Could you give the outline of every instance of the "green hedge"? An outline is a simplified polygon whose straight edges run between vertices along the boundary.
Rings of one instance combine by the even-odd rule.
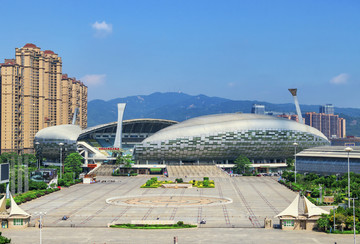
[[[45,195],[60,190],[57,188],[50,188],[43,190],[39,190],[29,191],[25,193],[19,194],[15,196],[14,197],[14,201],[18,204],[24,203]],[[10,206],[10,199],[7,199],[7,202],[6,205],[8,209]]]
[[[116,171],[112,173],[112,176],[129,176],[129,174],[127,173],[120,173]],[[130,173],[130,176],[136,176],[139,174],[135,173]]]
[[[118,228],[137,229],[172,229],[189,228],[193,228],[197,227],[196,225],[182,224],[167,225],[153,224],[154,225],[146,224],[142,225],[128,224],[121,224],[117,225],[110,225],[110,227],[114,228]]]

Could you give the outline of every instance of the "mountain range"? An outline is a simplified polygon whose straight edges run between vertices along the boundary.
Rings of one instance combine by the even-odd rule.
[[[211,97],[204,95],[190,95],[183,93],[170,92],[164,93],[157,92],[149,95],[144,95],[130,96],[123,98],[117,98],[106,101],[97,99],[88,102],[88,127],[111,122],[117,121],[117,103],[127,103],[123,119],[148,118],[169,119],[170,120],[181,121],[198,116],[221,113],[232,113],[237,112],[250,113],[253,103],[265,105],[266,111],[271,111],[285,113],[295,113],[295,107],[293,103],[277,104],[254,100],[233,100],[217,97]],[[346,119],[347,135],[360,136],[360,109],[356,108],[341,108],[335,107],[335,113]],[[319,105],[300,105],[302,113],[319,111]]]

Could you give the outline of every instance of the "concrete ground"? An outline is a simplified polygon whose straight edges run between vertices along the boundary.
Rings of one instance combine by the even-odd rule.
[[[274,218],[274,223],[278,223],[278,219],[273,217],[287,207],[294,198],[295,194],[276,182],[272,177],[249,177],[219,178],[215,179],[216,188],[163,189],[165,188],[147,189],[139,188],[148,179],[143,177],[110,177],[99,180],[106,182],[87,185],[79,184],[22,205],[23,209],[33,215],[39,211],[47,213],[44,219],[44,226],[53,227],[57,226],[96,227],[106,227],[108,223],[115,221],[122,222],[129,222],[133,220],[171,220],[197,223],[204,218],[207,222],[206,227],[262,227],[264,223],[264,217]],[[222,204],[214,206],[195,205],[191,207],[175,206],[159,207],[155,205],[148,206],[118,205],[107,204],[105,199],[124,196],[137,198],[153,196],[154,200],[159,196],[185,196],[228,198],[232,200],[232,204]],[[60,220],[64,215],[69,216],[69,220],[65,221]]]
[[[44,243],[173,243],[173,236],[179,236],[179,243],[240,243],[258,243],[266,240],[266,243],[277,243],[281,240],[290,243],[334,243],[336,239],[340,243],[347,243],[352,240],[350,235],[339,235],[333,236],[322,233],[299,231],[265,230],[263,226],[265,217],[273,218],[275,225],[279,220],[273,217],[286,208],[294,198],[296,194],[276,182],[276,179],[269,177],[249,177],[219,178],[215,179],[215,188],[168,189],[161,188],[151,189],[143,189],[139,187],[149,178],[141,177],[108,177],[99,179],[102,183],[87,185],[79,184],[48,195],[21,205],[24,210],[33,215],[31,225],[37,221],[36,212],[45,212],[43,233]],[[132,220],[169,220],[199,223],[203,218],[208,222],[196,229],[168,230],[135,230],[113,229],[106,228],[107,224],[114,221],[128,223]],[[39,239],[39,229],[32,227],[25,230],[2,230],[4,235],[12,238],[14,243],[36,243]],[[133,198],[138,201],[142,196],[153,197],[146,206],[128,205],[124,204],[116,205],[106,203],[106,199],[114,197],[121,197],[127,199]],[[187,198],[192,199],[196,198],[203,199],[207,197],[231,199],[231,203],[226,204],[185,206]],[[178,206],[168,205],[157,206],[156,202],[160,196],[170,196],[183,197],[185,204]],[[63,215],[70,216],[66,221],[61,220]]]
[[[204,228],[192,229],[170,230],[139,230],[123,229],[101,228],[54,228],[48,227],[43,229],[42,234],[42,244],[76,244],[80,243],[103,244],[131,244],[135,243],[158,244],[174,244],[173,240],[174,236],[178,237],[178,244],[197,244],[240,243],[248,244],[252,243],[277,244],[282,243],[321,244],[348,244],[353,243],[353,235],[333,235],[315,232],[293,231],[271,230],[252,228]],[[3,231],[3,235],[12,238],[12,244],[16,244],[39,243],[39,228],[28,228],[22,231],[10,230]]]

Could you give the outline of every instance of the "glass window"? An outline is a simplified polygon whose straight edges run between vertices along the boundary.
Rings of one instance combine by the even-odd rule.
[[[294,226],[294,220],[283,220],[282,222],[283,226]]]
[[[15,225],[23,225],[23,219],[15,219],[13,220],[14,224]]]

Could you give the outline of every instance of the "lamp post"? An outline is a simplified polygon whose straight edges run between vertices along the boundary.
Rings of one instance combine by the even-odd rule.
[[[296,172],[297,174],[296,167],[296,151],[298,144],[299,143],[294,142],[293,144],[295,151],[294,156],[295,162],[294,160],[295,174],[295,184],[296,182]]]
[[[37,159],[37,163],[38,171],[40,169],[40,165],[39,154],[39,146],[40,144],[37,140],[35,143],[36,147],[35,145],[37,151],[36,152]]]
[[[46,216],[46,212],[36,212],[33,214],[40,216],[39,224],[40,234],[40,244],[42,244],[42,231],[43,223],[42,218],[45,214]]]
[[[335,222],[335,210],[336,210],[335,206],[333,206],[334,215],[333,228],[335,233],[335,225],[336,227]]]
[[[355,220],[355,198],[353,198],[353,222],[354,236],[354,244],[356,244],[356,227],[355,223],[356,225]]]
[[[353,201],[353,223],[354,239],[354,244],[356,244],[356,227],[355,223],[356,225],[355,218],[355,200],[358,198],[349,198],[349,203],[351,199],[352,199]]]
[[[344,150],[348,153],[348,206],[350,209],[350,166],[349,155],[351,151],[352,151],[354,150],[350,147],[346,147]]]
[[[59,143],[60,151],[60,178],[62,178],[62,146],[65,144],[63,143]]]

